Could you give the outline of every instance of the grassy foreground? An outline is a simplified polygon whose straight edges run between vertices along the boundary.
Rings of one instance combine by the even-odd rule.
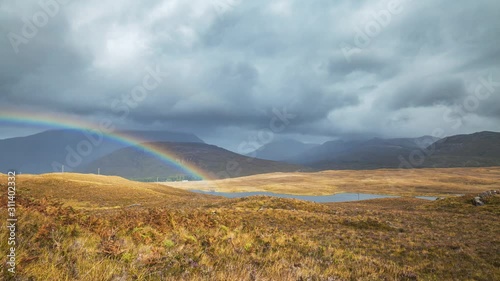
[[[346,203],[319,204],[290,199],[259,197],[228,199],[197,195],[163,186],[131,182],[118,178],[64,174],[66,175],[18,176],[17,212],[19,221],[16,280],[498,280],[500,276],[500,196],[489,197],[484,207],[474,207],[470,202],[473,195],[431,201],[409,198],[395,198]],[[3,230],[6,222],[6,196],[2,194],[0,210]],[[2,231],[0,237],[0,251],[7,254],[7,232]],[[1,278],[10,279],[3,260]],[[2,190],[6,190],[6,178],[3,174],[0,178]]]

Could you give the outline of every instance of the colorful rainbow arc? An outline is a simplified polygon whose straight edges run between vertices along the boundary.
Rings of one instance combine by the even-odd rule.
[[[64,129],[89,130],[96,130],[97,125],[76,119],[69,116],[59,117],[55,117],[45,114],[26,112],[7,112],[3,110],[0,113],[0,126],[5,126],[20,125],[41,128]],[[176,159],[176,155],[162,147],[161,149],[150,143],[145,142],[139,138],[127,135],[114,131],[101,131],[104,137],[129,146],[134,146],[155,157],[166,164],[177,168],[196,178],[204,180],[208,180],[212,178],[208,173],[189,163],[179,163]]]

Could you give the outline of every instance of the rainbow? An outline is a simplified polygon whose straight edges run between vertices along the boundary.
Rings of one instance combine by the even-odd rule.
[[[179,163],[176,159],[176,155],[164,148],[159,148],[150,143],[147,143],[143,140],[137,137],[130,136],[113,130],[99,130],[99,125],[89,122],[67,115],[55,117],[51,115],[43,113],[11,111],[2,110],[0,113],[0,126],[19,126],[49,129],[69,129],[99,131],[105,138],[130,146],[134,146],[156,158],[168,165],[181,170],[190,176],[204,180],[212,179],[211,175],[195,166],[189,163]]]

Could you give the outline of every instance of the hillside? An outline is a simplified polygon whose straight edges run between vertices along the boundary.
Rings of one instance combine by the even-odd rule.
[[[130,205],[140,205],[148,207],[157,206],[171,206],[182,204],[192,199],[206,200],[210,196],[200,196],[196,194],[167,186],[148,183],[133,182],[123,178],[115,176],[110,176],[69,173],[50,173],[52,174],[33,175],[25,174],[17,175],[16,180],[16,185],[19,191],[25,196],[40,198],[55,199],[59,200],[67,205],[77,208],[92,209],[110,209],[129,206]],[[7,182],[6,175],[0,174],[0,186],[5,187]]]
[[[216,146],[200,143],[182,143],[163,142],[159,143],[148,143],[150,145],[175,155],[175,158],[180,162],[196,166],[216,178],[236,177],[271,172],[292,172],[306,169],[301,166],[279,162],[264,160],[240,155],[221,148]],[[124,176],[122,177],[137,179],[146,179],[150,178],[155,179],[159,177],[163,179],[172,176],[184,173],[176,169],[148,153],[134,147],[129,147],[114,152],[95,161],[86,166],[82,171],[88,173],[95,173],[99,167],[102,174]]]
[[[303,165],[320,170],[345,170],[392,168],[405,168],[409,166],[413,168],[432,167],[483,167],[500,166],[500,133],[492,132],[480,132],[472,134],[451,136],[440,140],[432,137],[385,139],[376,138],[364,141],[357,140],[353,141],[340,140],[327,142],[320,146],[312,148],[293,158],[289,162]],[[417,160],[408,165],[412,156]]]
[[[428,147],[428,150],[434,152],[425,161],[424,166],[431,167],[463,167],[500,166],[500,133],[494,132],[479,132],[474,134],[464,135],[458,135],[445,138]]]
[[[376,138],[364,141],[359,140],[353,141],[345,141],[341,140],[328,142],[318,147],[316,147],[294,158],[293,163],[298,163],[322,170],[337,169],[369,169],[392,168],[398,168],[400,164],[399,156],[407,158],[413,150],[422,149],[435,142],[438,139],[428,136],[417,138],[407,138],[385,139]]]
[[[65,164],[65,171],[72,171],[73,162],[68,162],[67,158],[70,153],[68,151],[77,151],[77,145],[83,141],[90,141],[88,136],[83,130],[51,130],[28,136],[0,140],[0,155],[4,158],[0,162],[0,171],[5,172],[10,169],[15,169],[24,173],[31,173],[36,174],[52,172],[61,170],[61,165]],[[191,134],[163,131],[123,131],[122,133],[133,138],[137,138],[147,141],[171,141],[194,142],[203,142],[202,140]],[[104,137],[101,142],[96,145],[92,145],[92,152],[74,162],[80,166],[85,165],[101,157],[119,149],[131,145],[126,143],[121,143],[109,138]],[[53,162],[57,162],[56,167],[53,167]]]

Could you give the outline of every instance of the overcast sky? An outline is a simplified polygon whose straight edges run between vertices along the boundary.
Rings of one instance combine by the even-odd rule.
[[[500,131],[500,2],[496,0],[347,1],[259,0],[167,0],[137,1],[127,0],[49,1],[23,1],[0,1],[0,112],[5,109],[67,115],[94,122],[110,117],[121,128],[161,129],[193,132],[206,141],[235,150],[245,140],[264,140],[272,130],[275,137],[292,137],[312,143],[340,137],[414,137],[442,131],[447,135],[487,130]],[[41,128],[0,128],[0,137],[28,134]]]

